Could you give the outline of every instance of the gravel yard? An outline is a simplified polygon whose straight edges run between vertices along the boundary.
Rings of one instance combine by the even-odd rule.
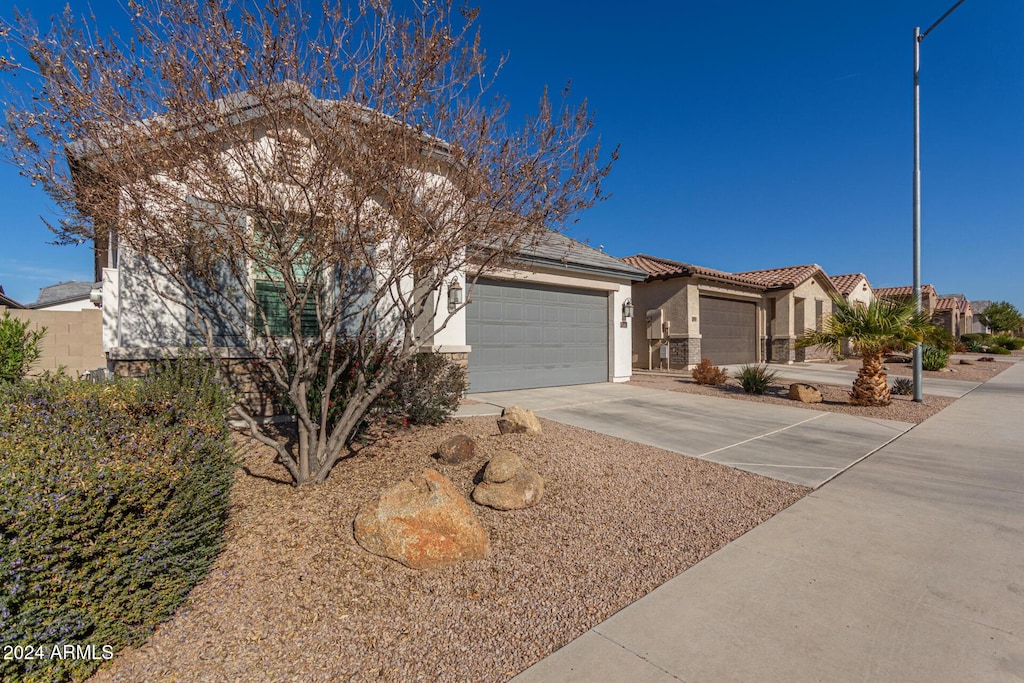
[[[267,448],[243,438],[245,470],[238,472],[232,494],[228,543],[208,578],[195,589],[186,604],[140,648],[123,652],[98,672],[93,681],[285,681],[505,681],[808,493],[802,487],[547,421],[542,436],[499,435],[494,418],[465,418],[442,426],[403,429],[368,446],[337,466],[326,483],[311,489],[292,489]],[[536,507],[506,513],[472,505],[490,537],[490,558],[439,570],[416,571],[361,550],[352,537],[352,521],[358,509],[383,489],[430,466],[441,470],[467,498],[485,460],[499,448],[512,450],[546,479],[546,494]],[[478,460],[463,465],[441,466],[432,456],[439,442],[461,431],[477,438]]]

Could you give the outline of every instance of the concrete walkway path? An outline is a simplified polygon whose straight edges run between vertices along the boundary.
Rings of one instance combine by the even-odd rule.
[[[516,683],[587,681],[642,683],[652,681],[1024,681],[1024,419],[1024,364],[1016,364],[821,488],[596,627],[514,679]]]
[[[695,395],[632,385],[608,383],[476,394],[470,398],[481,403],[462,406],[457,415],[498,415],[502,406],[519,405],[535,411],[538,416],[582,428],[815,488],[913,427],[910,423],[868,418],[788,406]]]

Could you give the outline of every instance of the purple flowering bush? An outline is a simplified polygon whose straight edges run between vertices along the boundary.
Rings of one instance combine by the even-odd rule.
[[[113,650],[143,643],[156,624],[166,619],[208,571],[222,546],[235,461],[225,418],[231,399],[201,363],[177,363],[144,380],[97,384],[53,376],[40,381],[0,385],[0,600],[0,642],[14,646],[112,646]],[[83,680],[103,662],[97,659],[9,659],[0,661],[0,680]]]

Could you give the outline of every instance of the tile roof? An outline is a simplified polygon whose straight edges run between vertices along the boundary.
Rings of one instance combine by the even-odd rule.
[[[955,310],[959,312],[966,312],[971,306],[969,302],[961,295],[950,295],[948,296],[942,296],[937,299],[935,306],[935,310]]]
[[[803,283],[818,273],[824,275],[826,281],[834,287],[822,268],[816,264],[802,265],[737,273],[737,275],[752,279],[760,283],[769,289],[782,289],[793,288]]]
[[[648,280],[695,276],[718,281],[742,285],[763,290],[765,288],[763,284],[740,274],[735,274],[644,254],[638,254],[633,256],[623,257],[621,260],[650,274]]]
[[[896,287],[877,288],[874,290],[876,297],[883,298],[910,298],[913,294],[913,286],[900,286]],[[929,293],[934,297],[936,294],[934,287],[929,284],[921,286],[922,293]]]
[[[863,279],[867,282],[866,276],[862,273],[843,274],[842,275],[830,276],[830,279],[840,294],[847,296],[852,293],[857,284]]]
[[[0,287],[0,306],[4,306],[13,309],[21,309],[25,308],[23,305],[6,295],[1,284]]]

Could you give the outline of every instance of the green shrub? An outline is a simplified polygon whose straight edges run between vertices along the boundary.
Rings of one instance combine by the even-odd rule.
[[[778,373],[768,370],[767,365],[744,365],[738,372],[736,376],[740,383],[746,393],[762,395],[771,384]]]
[[[6,310],[0,321],[0,384],[21,381],[41,355],[41,342],[47,330],[45,327],[35,331],[28,331],[29,321],[24,321],[11,317],[10,312]]]
[[[912,378],[902,377],[896,379],[892,382],[891,393],[897,395],[910,395],[914,393],[914,382]]]
[[[1024,347],[1024,338],[1019,338],[1007,333],[1003,333],[994,335],[989,339],[988,344],[991,346],[1001,347],[1008,350],[1018,350]]]
[[[694,380],[703,385],[719,386],[725,384],[728,378],[728,373],[721,368],[713,365],[710,359],[703,358],[700,364],[692,370],[691,374]]]
[[[983,353],[998,355],[1010,355],[1011,351],[1009,349],[999,346],[994,345],[990,346],[983,347]]]
[[[224,417],[231,400],[213,382],[207,367],[180,362],[141,382],[86,383],[55,376],[39,382],[0,385],[0,526],[0,628],[5,645],[93,645],[98,656],[144,642],[156,624],[166,619],[208,571],[222,545],[234,460]],[[83,680],[103,662],[89,659],[0,660],[0,680]]]
[[[955,350],[957,339],[946,329],[937,325],[932,325],[930,330],[925,334],[924,341],[925,345],[931,346],[949,353]]]
[[[941,370],[947,366],[948,360],[948,353],[940,349],[926,345],[922,347],[922,367],[924,370],[935,371]]]
[[[415,356],[408,367],[400,373],[389,389],[378,403],[379,411],[406,418],[414,424],[442,424],[458,409],[460,399],[467,389],[467,376],[464,368],[443,355],[434,353],[422,353]]]

